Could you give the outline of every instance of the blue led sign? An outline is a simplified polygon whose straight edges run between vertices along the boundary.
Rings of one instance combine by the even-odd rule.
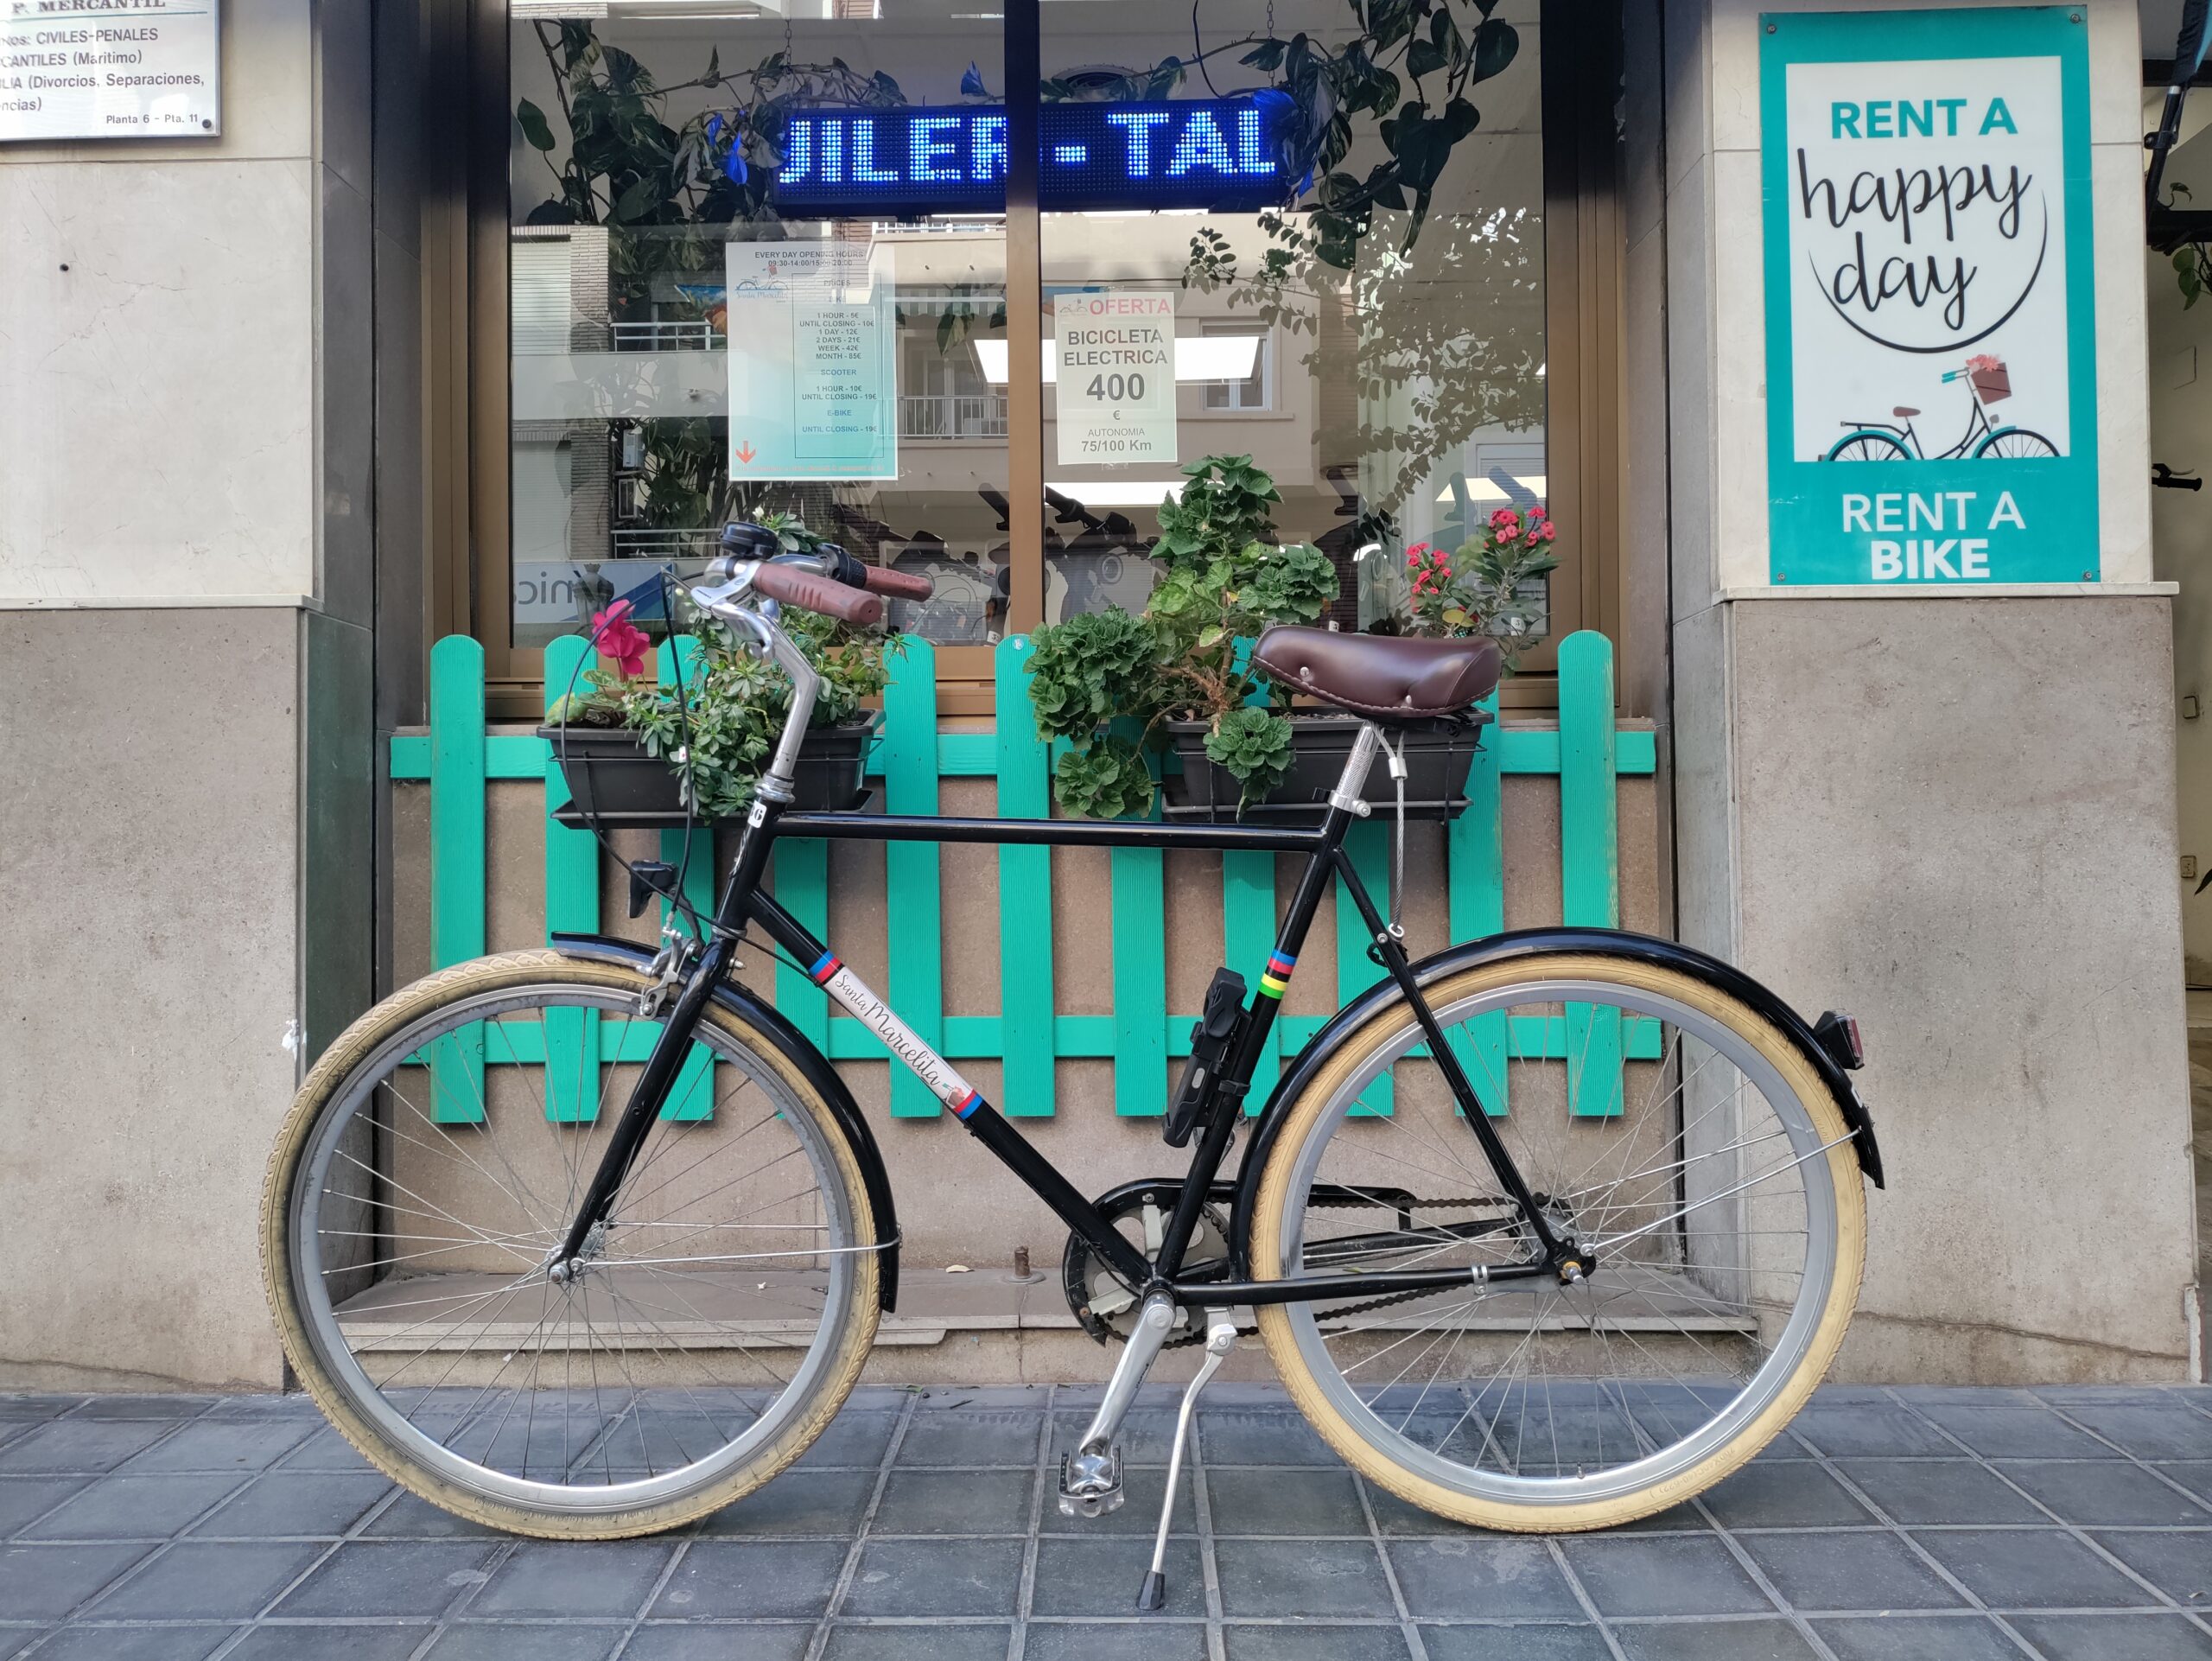
[[[1264,92],[1230,99],[1159,103],[1056,103],[1041,108],[1039,162],[1040,205],[1046,210],[1189,207],[1253,207],[1285,200],[1291,183],[1282,131],[1290,101],[1281,93]],[[1007,118],[1002,107],[966,106],[896,110],[810,110],[789,118],[773,189],[774,205],[787,215],[897,214],[1003,211],[1007,161]]]

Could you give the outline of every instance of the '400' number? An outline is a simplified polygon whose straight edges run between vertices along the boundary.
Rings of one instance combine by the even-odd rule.
[[[1146,378],[1141,373],[1096,374],[1086,390],[1086,395],[1096,400],[1116,403],[1141,400],[1145,395]]]

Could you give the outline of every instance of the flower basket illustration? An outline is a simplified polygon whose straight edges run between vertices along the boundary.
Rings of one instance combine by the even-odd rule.
[[[2003,360],[1990,355],[1978,355],[1967,360],[1972,385],[1981,402],[1986,404],[2010,398],[2012,391],[2008,371]]]

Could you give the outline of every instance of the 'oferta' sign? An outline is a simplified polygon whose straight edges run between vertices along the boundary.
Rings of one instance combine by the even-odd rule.
[[[1979,585],[2094,581],[2099,570],[2086,25],[2079,8],[1770,15],[1761,20],[1771,582],[1777,584]]]
[[[0,0],[0,141],[51,141],[105,137],[207,137],[220,132],[219,0]]]

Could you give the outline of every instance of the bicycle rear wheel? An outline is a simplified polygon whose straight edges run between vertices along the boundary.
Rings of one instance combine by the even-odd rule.
[[[1560,1531],[1617,1525],[1688,1499],[1751,1458],[1799,1408],[1831,1364],[1856,1297],[1863,1259],[1865,1200],[1847,1123],[1816,1070],[1783,1034],[1733,996],[1688,974],[1617,956],[1562,953],[1462,971],[1425,988],[1427,998],[1553,1233],[1577,1243],[1591,1268],[1579,1286],[1550,1276],[1483,1283],[1482,1271],[1540,1257],[1529,1224],[1497,1181],[1400,999],[1351,1034],[1291,1101],[1259,1183],[1250,1238],[1255,1276],[1465,1267],[1468,1286],[1418,1297],[1262,1307],[1260,1327],[1285,1383],[1317,1430],[1356,1468],[1407,1500],[1459,1521],[1520,1531]]]
[[[371,1010],[334,1043],[305,1082],[272,1155],[263,1206],[265,1283],[289,1359],[321,1408],[364,1454],[404,1486],[457,1514],[514,1531],[557,1537],[613,1537],[675,1526],[740,1499],[797,1457],[837,1410],[866,1359],[878,1318],[878,1227],[853,1150],[828,1105],[776,1047],[728,1009],[709,1007],[684,1066],[575,1277],[556,1284],[546,1271],[662,1023],[639,1012],[647,981],[632,970],[542,951],[483,959],[429,977]]]

